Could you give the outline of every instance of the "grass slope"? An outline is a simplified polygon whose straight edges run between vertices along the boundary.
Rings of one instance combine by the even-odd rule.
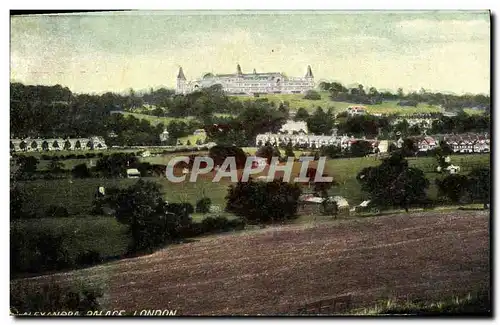
[[[38,211],[44,211],[51,205],[61,205],[66,207],[71,214],[88,214],[95,192],[98,186],[108,187],[113,186],[129,186],[138,180],[132,179],[59,179],[57,180],[42,180],[19,182],[20,186],[26,190],[31,198],[31,209]],[[142,178],[161,184],[165,198],[171,201],[196,203],[203,195],[211,198],[213,203],[224,207],[227,188],[231,180],[223,177],[219,183],[212,183],[213,174],[205,176],[200,176],[195,183],[188,182],[174,183],[170,182],[165,178]],[[366,199],[366,195],[360,191],[360,187],[355,176],[364,168],[380,164],[380,160],[372,157],[328,160],[324,171],[332,176],[340,184],[332,189],[331,194],[345,196],[351,205],[355,205]],[[473,168],[483,166],[490,166],[490,155],[458,155],[451,158],[452,163],[461,166],[462,172],[466,174]],[[433,181],[439,174],[433,172],[436,165],[434,157],[408,158],[410,166],[422,169],[431,183],[430,194],[434,198],[437,192]],[[175,155],[166,155],[164,156],[142,158],[143,161],[166,164]],[[291,177],[298,176],[300,169],[300,165],[295,164]],[[262,174],[268,173],[266,168]]]
[[[456,211],[449,213],[430,212],[302,225],[286,226],[202,238],[194,242],[172,246],[147,256],[114,262],[86,269],[54,275],[11,281],[11,286],[21,283],[32,283],[36,285],[53,281],[62,285],[78,282],[102,285],[105,295],[101,303],[103,308],[131,311],[145,309],[177,309],[179,315],[199,315],[292,314],[305,305],[348,295],[352,301],[352,308],[368,308],[378,301],[392,298],[425,301],[438,301],[451,296],[463,296],[489,287],[490,278],[488,212]]]
[[[349,106],[358,105],[348,102],[339,102],[330,100],[328,92],[320,92],[321,96],[321,100],[310,100],[304,99],[304,94],[266,94],[259,97],[261,99],[267,99],[277,105],[284,101],[288,101],[291,109],[298,109],[302,107],[312,113],[319,105],[324,109],[333,108],[338,113],[346,110]],[[367,109],[368,112],[373,114],[378,113],[392,114],[395,113],[407,114],[420,113],[441,112],[441,109],[435,106],[422,103],[415,107],[402,107],[397,105],[397,101],[387,101],[383,103],[375,105],[364,105]],[[258,98],[251,96],[233,96],[232,99],[240,101],[254,100]]]

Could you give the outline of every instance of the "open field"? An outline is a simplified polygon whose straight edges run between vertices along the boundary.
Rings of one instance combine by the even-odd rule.
[[[313,112],[319,106],[325,109],[332,107],[335,112],[339,113],[346,110],[350,106],[359,104],[347,102],[340,102],[330,100],[328,92],[320,92],[321,98],[320,100],[310,100],[304,99],[304,94],[266,94],[256,98],[252,96],[233,96],[232,99],[242,101],[268,98],[269,102],[274,102],[277,106],[283,101],[288,101],[291,109],[299,109],[301,106],[310,112]],[[366,107],[368,112],[374,114],[378,113],[393,114],[397,113],[402,114],[424,113],[439,112],[443,111],[439,107],[422,103],[421,103],[416,107],[402,107],[397,105],[397,101],[387,101],[383,103],[375,105],[361,105]]]
[[[131,312],[144,309],[178,309],[178,315],[231,315],[293,313],[307,304],[347,295],[351,296],[352,308],[372,307],[377,301],[395,298],[425,301],[440,301],[443,297],[462,296],[490,287],[488,212],[454,211],[445,213],[428,212],[277,227],[231,234],[204,237],[194,242],[172,246],[149,255],[70,272],[11,281],[11,285],[26,283],[45,283],[51,281],[62,284],[81,282],[101,286],[105,294],[101,303],[103,309],[116,309]]]
[[[484,115],[485,113],[485,111],[481,110],[477,110],[466,108],[465,107],[464,111],[466,114],[471,115]]]
[[[181,121],[185,122],[191,119],[194,119],[194,117],[190,116],[182,118],[168,117],[159,117],[151,115],[137,113],[123,112],[122,114],[126,116],[133,116],[139,119],[144,119],[151,123],[152,125],[156,125],[160,123],[163,123],[166,127],[170,122],[175,121]]]
[[[31,198],[31,210],[45,211],[50,205],[61,205],[66,207],[71,214],[88,214],[96,189],[100,186],[108,187],[113,186],[128,186],[136,182],[137,179],[73,179],[39,180],[23,182],[19,182],[20,186],[26,190]],[[166,178],[142,178],[157,182],[162,185],[164,196],[167,200],[178,202],[189,202],[193,204],[204,196],[209,197],[213,203],[224,207],[226,194],[230,179],[223,177],[219,183],[212,183],[213,172],[206,175],[200,175],[197,182],[170,183]],[[362,158],[356,158],[328,160],[324,170],[340,184],[331,188],[331,194],[345,196],[351,205],[359,204],[366,198],[366,194],[361,192],[356,176],[363,168],[380,164],[380,160],[373,157],[366,157]],[[483,166],[490,166],[490,155],[455,155],[450,157],[452,163],[461,166],[462,172],[466,174],[473,168]],[[434,198],[437,191],[433,180],[441,174],[433,173],[436,163],[433,157],[408,158],[410,166],[422,169],[431,183],[429,190],[429,195]],[[143,158],[142,161],[165,164],[171,159],[172,155]],[[292,173],[292,177],[296,177],[300,171],[300,164],[295,164]],[[259,175],[267,175],[267,168]],[[311,167],[316,163],[312,162]]]

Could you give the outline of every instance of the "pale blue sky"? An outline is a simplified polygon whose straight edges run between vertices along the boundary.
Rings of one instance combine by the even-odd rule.
[[[336,80],[348,85],[358,83],[383,89],[417,90],[423,87],[430,90],[460,93],[489,93],[490,73],[490,37],[489,12],[344,12],[240,13],[230,12],[156,12],[84,14],[16,17],[11,18],[11,79],[29,84],[60,84],[78,92],[122,91],[128,88],[142,89],[161,86],[174,87],[177,70],[181,65],[188,79],[198,78],[206,72],[221,73],[234,73],[239,62],[244,72],[252,72],[254,67],[258,72],[283,72],[290,76],[303,76],[309,64],[317,80]]]

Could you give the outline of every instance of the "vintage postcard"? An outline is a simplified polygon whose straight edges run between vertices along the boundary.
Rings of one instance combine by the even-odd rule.
[[[153,316],[166,317],[201,316],[428,315],[492,316],[490,247],[491,159],[490,77],[491,55],[491,12],[485,11],[135,11],[10,13],[10,308],[12,316]]]

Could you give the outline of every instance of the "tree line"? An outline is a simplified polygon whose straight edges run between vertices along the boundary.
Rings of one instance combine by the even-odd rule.
[[[423,125],[415,124],[410,126],[407,119],[402,119],[398,122],[394,123],[399,117],[395,115],[384,116],[364,115],[360,115],[348,117],[346,112],[342,112],[335,117],[332,113],[331,107],[326,111],[322,108],[318,106],[315,111],[311,114],[303,108],[299,108],[295,116],[295,121],[305,121],[308,127],[309,132],[317,135],[326,134],[331,134],[334,127],[337,127],[337,134],[345,134],[357,137],[362,137],[373,138],[377,136],[382,139],[387,139],[393,137],[396,133],[403,137],[423,135],[425,128]],[[490,126],[491,120],[489,115],[469,115],[461,111],[457,116],[450,117],[439,114],[434,114],[431,127],[427,130],[427,134],[445,134],[475,132],[479,133],[484,132],[490,132]]]
[[[458,95],[430,92],[422,87],[418,92],[412,91],[405,94],[402,88],[399,88],[395,94],[389,91],[378,91],[375,87],[371,87],[367,90],[364,86],[360,84],[355,87],[348,88],[338,82],[320,82],[319,89],[330,92],[330,98],[335,101],[340,101],[357,103],[362,104],[379,104],[384,101],[395,100],[399,101],[399,106],[416,106],[420,103],[426,103],[430,105],[439,105],[448,110],[459,110],[465,108],[471,108],[476,107],[490,112],[491,101],[489,96],[479,94],[475,95],[471,94]]]

